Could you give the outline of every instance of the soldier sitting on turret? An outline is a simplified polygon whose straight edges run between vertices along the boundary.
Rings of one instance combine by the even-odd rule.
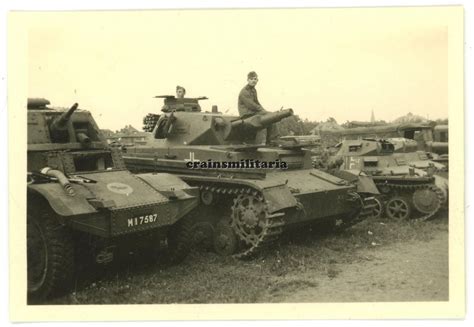
[[[238,106],[239,114],[241,118],[247,118],[256,115],[261,115],[267,113],[267,112],[261,105],[258,100],[257,96],[257,92],[255,87],[258,82],[258,75],[253,71],[248,73],[247,78],[247,84],[241,91],[238,98]],[[270,125],[266,130],[266,144],[269,144],[276,139],[279,135],[278,131],[277,126]],[[256,138],[257,143],[263,143],[263,134],[259,133]]]

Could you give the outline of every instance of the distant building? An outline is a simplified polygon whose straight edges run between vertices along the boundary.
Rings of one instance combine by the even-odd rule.
[[[107,138],[108,137],[113,135],[114,134],[116,133],[109,129],[101,129],[102,134]]]
[[[135,145],[144,144],[149,133],[139,131],[131,125],[128,125],[116,132],[106,129],[101,131],[107,140],[108,144],[112,144],[126,147]]]
[[[118,131],[118,133],[130,134],[134,134],[139,133],[139,130],[138,130],[131,125],[126,125],[126,126]]]

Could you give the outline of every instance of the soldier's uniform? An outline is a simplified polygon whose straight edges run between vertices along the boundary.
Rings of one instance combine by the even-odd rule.
[[[254,86],[248,84],[239,92],[238,102],[238,106],[239,114],[241,118],[245,118],[250,117],[256,115],[263,115],[267,112],[258,101],[257,92]],[[269,125],[266,130],[266,136],[260,132],[257,134],[256,141],[258,143],[262,143],[266,142],[268,144],[279,136],[278,129],[274,125]],[[253,72],[248,73],[248,79],[252,76],[258,76]]]
[[[261,105],[258,100],[256,88],[247,84],[240,92],[238,99],[238,105],[239,115],[244,118],[252,116],[259,113],[266,113],[265,109]]]

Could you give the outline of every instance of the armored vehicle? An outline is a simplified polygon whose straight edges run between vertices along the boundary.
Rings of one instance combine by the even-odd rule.
[[[449,165],[449,156],[447,153],[441,154],[424,150],[421,150],[418,142],[414,140],[403,138],[390,138],[386,140],[394,145],[394,153],[397,153],[397,157],[404,158],[408,165],[424,170],[431,169],[433,166],[436,171],[436,174],[447,178],[447,173]],[[447,148],[447,142],[445,144]]]
[[[334,130],[321,130],[318,132],[322,143],[325,147],[334,146],[338,143],[344,140],[356,140],[364,138],[386,139],[401,138],[413,141],[417,150],[419,150],[435,154],[446,158],[449,151],[448,134],[448,125],[434,125],[434,122],[425,122],[423,123],[393,123],[381,125],[373,125],[361,127],[347,128],[342,128]]]
[[[307,140],[288,137],[280,141],[278,145],[257,144],[258,134],[269,126],[293,114],[291,109],[244,118],[221,114],[214,105],[211,112],[202,112],[197,99],[176,99],[171,96],[165,96],[165,106],[162,114],[150,114],[144,118],[145,130],[151,131],[147,144],[125,149],[124,158],[128,168],[136,172],[167,172],[175,174],[191,185],[200,187],[201,193],[200,219],[194,226],[196,242],[203,241],[214,248],[220,254],[247,257],[255,253],[257,249],[268,245],[281,234],[285,226],[302,223],[315,222],[329,223],[340,229],[350,226],[371,213],[370,196],[365,200],[356,192],[356,188],[344,180],[312,168],[310,153],[304,149]]]
[[[167,240],[169,259],[177,261],[184,257],[189,247],[189,226],[191,218],[188,213],[198,205],[198,189],[189,186],[176,176],[167,174],[148,174],[134,175],[126,169],[121,153],[118,149],[108,147],[89,111],[79,109],[76,103],[68,110],[48,107],[50,101],[43,99],[28,99],[27,195],[27,234],[28,294],[31,299],[44,298],[67,289],[72,282],[75,262],[75,253],[81,240],[87,239],[97,262],[104,263],[112,260],[114,253],[113,249],[122,241],[134,242],[133,235],[141,239],[145,236],[150,237],[155,241]]]
[[[407,164],[405,153],[394,153],[395,148],[393,144],[385,140],[367,139],[360,140],[346,140],[336,146],[337,153],[329,159],[329,167],[345,170],[361,170],[371,177],[381,193],[381,197],[376,198],[378,205],[377,213],[380,215],[384,209],[389,217],[395,219],[404,219],[413,218],[425,220],[436,214],[442,205],[447,202],[448,188],[447,180],[442,177],[434,175],[436,168],[433,162],[426,171]]]

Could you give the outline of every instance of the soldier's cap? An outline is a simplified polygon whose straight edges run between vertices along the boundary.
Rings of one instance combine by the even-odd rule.
[[[182,89],[185,93],[186,91],[187,90],[183,87],[178,85],[177,87],[176,85],[176,91],[179,91],[177,90]]]
[[[248,79],[256,77],[258,77],[257,73],[254,71],[252,71],[248,73],[247,77]]]

